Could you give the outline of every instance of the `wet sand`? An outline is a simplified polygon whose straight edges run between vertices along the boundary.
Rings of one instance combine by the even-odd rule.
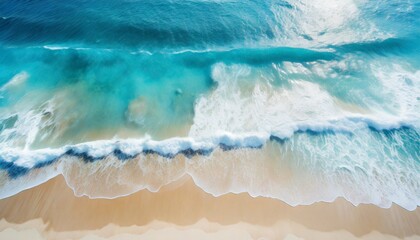
[[[218,197],[214,197],[195,186],[190,178],[163,188],[158,192],[141,191],[129,196],[113,199],[90,199],[86,197],[75,197],[71,189],[66,184],[61,175],[41,185],[0,201],[0,239],[173,239],[338,239],[420,239],[420,208],[410,212],[396,205],[387,210],[371,205],[361,205],[356,207],[341,198],[332,203],[318,203],[307,206],[292,207],[278,200],[260,197],[254,198],[246,194],[229,194]]]

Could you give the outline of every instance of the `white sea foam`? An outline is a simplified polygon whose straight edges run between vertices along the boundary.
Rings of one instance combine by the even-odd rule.
[[[194,138],[172,138],[160,141],[155,141],[148,137],[141,139],[100,140],[73,145],[67,145],[56,149],[49,148],[34,150],[26,150],[17,148],[3,147],[0,151],[0,155],[4,161],[13,163],[17,166],[28,168],[32,168],[38,164],[56,159],[70,150],[76,154],[86,154],[93,158],[103,158],[113,153],[116,149],[121,150],[122,153],[131,156],[136,155],[146,151],[150,151],[158,153],[165,156],[173,156],[185,150],[200,151],[211,151],[222,144],[234,148],[248,148],[261,147],[268,139],[270,135],[254,134],[249,134],[235,135],[228,133],[221,133],[210,138],[192,139]]]
[[[0,119],[2,120],[14,117],[16,120],[14,124],[5,129],[0,132],[0,148],[7,148],[19,146],[23,146],[25,149],[29,149],[34,142],[36,138],[42,137],[40,131],[53,124],[52,119],[47,116],[53,111],[54,107],[53,101],[47,101],[40,106],[36,105],[38,100],[43,97],[38,92],[34,92],[26,95],[17,103],[8,109],[4,109],[0,114]]]
[[[403,101],[405,106],[409,104],[412,108],[407,112],[404,106],[401,111],[394,114],[380,107],[358,111],[361,107],[356,106],[349,110],[342,106],[342,104],[319,85],[305,80],[297,80],[289,81],[290,87],[276,88],[266,81],[256,81],[255,85],[248,87],[246,82],[248,78],[254,78],[247,66],[238,65],[228,66],[221,64],[216,64],[213,70],[213,78],[218,84],[217,89],[209,95],[201,97],[196,103],[194,121],[190,131],[190,136],[196,137],[201,136],[210,136],[219,131],[231,132],[236,134],[243,133],[257,132],[268,135],[272,135],[282,138],[290,137],[295,132],[301,130],[325,131],[326,130],[351,132],[360,128],[373,127],[379,129],[387,129],[398,128],[405,125],[419,127],[416,123],[418,113],[414,112],[416,106],[412,107],[419,93],[409,93],[417,90],[413,90],[408,87],[403,89],[408,95],[395,97],[394,101]],[[391,91],[399,94],[400,89],[388,85],[384,85]],[[416,73],[410,77],[419,79]],[[293,67],[292,71],[303,71]],[[388,80],[383,84],[388,84],[393,81]],[[404,73],[400,70],[398,76]]]
[[[66,50],[70,48],[71,47],[59,46],[46,46],[48,45],[42,47],[49,50]]]
[[[10,90],[12,90],[19,87],[20,86],[25,83],[30,76],[29,75],[26,71],[23,71],[19,73],[15,75],[15,76],[2,86],[0,88],[0,94],[1,92],[1,91]]]
[[[391,63],[384,66],[382,63],[375,63],[373,69],[375,77],[382,83],[382,93],[388,100],[390,104],[385,106],[396,115],[405,120],[413,122],[414,126],[420,127],[420,70],[415,70],[409,71],[401,65]],[[409,66],[405,67],[409,69]]]
[[[345,0],[341,1],[331,0],[300,0],[290,3],[290,9],[281,4],[272,4],[271,10],[276,19],[276,24],[273,29],[277,36],[276,40],[280,43],[290,46],[297,46],[318,47],[339,44],[337,45],[348,43],[372,41],[380,39],[386,39],[392,35],[381,31],[368,18],[364,17],[361,9],[369,2],[365,1]]]

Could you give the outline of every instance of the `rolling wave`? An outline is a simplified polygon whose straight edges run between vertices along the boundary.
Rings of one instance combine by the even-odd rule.
[[[332,201],[338,197],[343,197],[356,205],[362,203],[372,203],[382,207],[389,207],[393,202],[409,210],[415,209],[420,202],[418,178],[420,171],[418,160],[420,153],[415,141],[420,135],[415,129],[405,127],[400,129],[384,130],[363,129],[349,133],[299,131],[286,140],[273,136],[236,136],[227,134],[205,141],[195,141],[191,139],[169,139],[164,141],[142,140],[117,140],[99,141],[64,147],[60,149],[44,149],[28,151],[7,149],[2,150],[1,168],[7,171],[9,180],[1,185],[1,197],[5,198],[26,189],[42,183],[62,173],[77,196],[85,195],[94,198],[114,198],[127,195],[143,189],[158,191],[161,187],[186,176],[192,177],[196,184],[204,190],[216,196],[228,193],[248,192],[252,196],[261,196],[280,199],[291,205],[306,205],[321,201]],[[404,171],[404,176],[394,177],[394,171]],[[364,146],[369,142],[369,151],[358,148]],[[296,192],[298,185],[303,190]],[[221,177],[216,181],[215,176]]]

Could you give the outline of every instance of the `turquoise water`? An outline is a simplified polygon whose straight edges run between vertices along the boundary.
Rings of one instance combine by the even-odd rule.
[[[184,175],[191,175],[198,186],[215,195],[231,192],[248,192],[252,195],[278,198],[293,205],[332,200],[337,197],[344,197],[354,203],[371,203],[387,207],[392,201],[411,210],[420,204],[420,57],[420,3],[416,1],[386,1],[326,0],[267,1],[195,0],[191,1],[79,0],[69,2],[5,0],[0,2],[0,166],[5,176],[0,189],[4,198],[62,173],[80,194],[95,197],[114,197],[152,186],[140,174],[138,182],[132,179],[114,192],[94,192],[91,187],[76,186],[84,179],[116,174],[108,157],[117,157],[122,165],[117,172],[128,175],[124,166],[149,155],[157,156],[156,162],[167,161],[160,169],[152,168],[145,172],[165,171],[178,173],[156,181],[164,185]],[[76,177],[65,170],[74,167],[91,170]],[[229,186],[211,181],[217,175],[228,176]],[[295,174],[287,181],[278,178],[284,171]],[[176,157],[183,157],[188,164],[175,165]],[[306,193],[297,193],[294,189],[305,186],[309,188]],[[254,184],[260,177],[270,188]],[[225,163],[234,166],[228,173]],[[268,168],[278,169],[268,174]],[[109,186],[116,184],[107,178]]]

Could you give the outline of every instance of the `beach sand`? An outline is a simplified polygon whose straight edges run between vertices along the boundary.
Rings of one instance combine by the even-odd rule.
[[[0,239],[113,239],[248,239],[420,239],[420,208],[410,212],[396,205],[387,210],[371,205],[354,206],[343,199],[338,199],[332,203],[318,203],[307,206],[292,207],[278,200],[260,197],[254,198],[246,194],[229,194],[218,197],[214,197],[195,186],[191,179],[185,179],[165,187],[156,193],[145,190],[128,196],[115,199],[90,199],[86,197],[75,197],[71,189],[67,186],[63,177],[59,176],[43,184],[0,201]]]

